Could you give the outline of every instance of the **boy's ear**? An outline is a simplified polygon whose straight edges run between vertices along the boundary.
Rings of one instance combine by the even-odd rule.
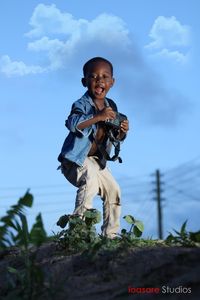
[[[86,83],[86,79],[83,77],[81,80],[83,86],[86,87],[87,86]]]
[[[112,78],[111,88],[113,86],[115,82],[115,78]]]

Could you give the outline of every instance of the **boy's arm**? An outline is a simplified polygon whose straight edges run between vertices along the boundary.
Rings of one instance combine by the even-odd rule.
[[[82,130],[88,127],[89,127],[94,124],[101,121],[106,121],[108,119],[114,119],[115,117],[115,113],[112,109],[111,107],[105,107],[104,109],[99,112],[91,118],[81,122],[77,125],[77,128],[80,130]]]

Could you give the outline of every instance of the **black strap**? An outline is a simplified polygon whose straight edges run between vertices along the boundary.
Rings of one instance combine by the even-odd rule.
[[[120,146],[120,141],[116,138],[115,137],[111,129],[107,131],[108,138],[109,138],[111,142],[114,147],[114,154],[111,158],[109,154],[103,145],[98,143],[96,140],[94,135],[93,134],[93,138],[99,150],[105,159],[109,161],[114,161],[118,160],[120,164],[121,162],[122,164],[122,160],[120,156],[119,158]],[[115,103],[112,99],[108,98],[106,98],[107,103],[114,111],[118,111]]]
[[[111,142],[115,149],[114,152],[114,154],[111,158],[110,156],[106,150],[104,146],[96,141],[95,137],[94,136],[94,140],[99,150],[102,154],[105,159],[109,161],[114,161],[118,160],[120,164],[121,162],[122,164],[122,160],[120,156],[119,158],[120,146],[120,141],[115,138],[110,129],[108,132],[108,136]]]

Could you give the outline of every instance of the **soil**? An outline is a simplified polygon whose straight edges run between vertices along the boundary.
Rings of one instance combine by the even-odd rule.
[[[93,257],[83,254],[67,255],[57,250],[55,243],[50,242],[40,246],[37,250],[33,249],[30,250],[30,255],[35,255],[35,263],[43,271],[46,284],[45,285],[48,289],[39,293],[34,299],[51,300],[113,300],[148,299],[152,300],[157,299],[168,299],[173,300],[178,299],[195,300],[200,299],[200,248],[169,247],[163,246],[136,248],[127,249],[122,251],[104,251]],[[16,300],[9,289],[7,267],[10,266],[19,270],[23,267],[23,259],[18,248],[11,248],[0,252],[0,299]]]

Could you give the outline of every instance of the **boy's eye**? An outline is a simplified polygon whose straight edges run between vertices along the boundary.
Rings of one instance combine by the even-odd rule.
[[[111,80],[111,76],[106,74],[104,74],[101,76],[95,74],[91,74],[87,77],[90,79],[94,79],[95,80],[99,79],[99,80],[103,79],[107,81],[107,80]]]
[[[98,78],[97,77],[97,75],[93,74],[91,74],[90,73],[89,78],[94,79]]]

